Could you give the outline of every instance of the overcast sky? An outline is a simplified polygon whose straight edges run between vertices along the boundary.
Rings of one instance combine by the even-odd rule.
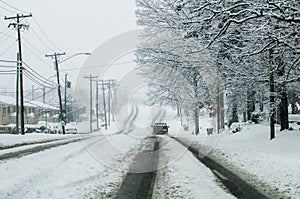
[[[127,31],[134,30],[137,28],[135,14],[135,0],[87,0],[83,1],[65,0],[53,0],[49,1],[35,0],[0,0],[0,59],[4,59],[8,60],[15,59],[17,50],[17,43],[14,44],[16,36],[16,31],[7,29],[9,22],[4,20],[4,16],[15,16],[18,11],[2,2],[5,2],[18,9],[33,14],[33,18],[29,18],[23,23],[28,23],[30,27],[29,31],[23,32],[24,53],[23,60],[29,64],[38,72],[44,76],[49,77],[54,74],[52,59],[44,58],[44,54],[53,53],[53,51],[63,51],[70,55],[79,52],[92,52],[100,45],[114,36]],[[61,68],[62,70],[73,67],[80,67],[86,57],[76,57],[70,62],[62,64]],[[14,89],[14,76],[5,76],[1,75],[1,92],[5,86],[9,89]],[[76,75],[76,71],[69,72],[71,78],[75,79]],[[42,32],[46,33],[46,37]],[[7,38],[4,34],[8,34]]]

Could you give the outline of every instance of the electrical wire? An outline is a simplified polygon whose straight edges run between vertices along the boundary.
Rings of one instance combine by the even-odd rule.
[[[38,81],[33,77],[26,72],[23,74],[30,80],[34,83],[39,86],[45,86],[46,88],[50,88],[50,89],[54,88],[54,86],[52,87],[48,86],[44,84],[43,83],[45,82],[42,83]]]
[[[24,44],[24,45],[28,46],[28,49],[30,47],[36,51],[37,52],[43,55],[47,54],[46,53],[41,51],[41,50],[38,49],[31,44],[30,43],[27,39],[23,38]]]
[[[1,2],[7,6],[19,12],[25,13],[29,14],[29,12],[24,11],[17,8],[9,4],[2,0],[0,0],[0,2]],[[13,12],[16,13],[18,12]]]
[[[123,62],[112,64],[100,65],[96,66],[92,66],[81,68],[74,68],[76,67],[72,68],[59,70],[63,72],[68,71],[82,70],[86,70],[94,68],[99,68],[103,67],[102,68],[107,66],[122,65],[130,63],[135,63],[134,61],[131,61],[127,62]]]
[[[15,39],[16,38],[12,36],[12,32],[11,35],[5,34],[7,35],[5,35],[0,39],[0,43],[3,43],[7,40],[13,38],[11,39]]]
[[[57,86],[55,84],[51,82],[52,83],[48,83],[48,82],[41,79],[34,74],[28,70],[25,70],[25,74],[26,73],[32,77],[33,79],[34,77],[36,82],[37,81],[41,82],[41,85],[47,85],[52,87]]]
[[[4,65],[0,65],[0,68],[16,68],[16,66],[12,66]]]
[[[13,42],[5,51],[0,54],[0,56],[1,56],[8,52],[13,46],[17,41],[17,40]]]
[[[3,71],[0,71],[0,74],[10,74],[13,73],[14,75],[16,71],[14,70],[7,70]]]
[[[15,14],[16,12],[13,11],[4,7],[0,5],[0,8],[7,11]],[[1,0],[0,2],[2,2]]]
[[[9,36],[7,37],[12,37],[12,36],[7,33],[12,29],[6,28],[4,30],[0,32],[0,34],[2,34],[1,38],[0,36],[0,42],[2,38],[3,40],[3,38]],[[11,32],[11,34],[12,34],[12,33]],[[15,37],[13,37],[13,38],[14,38]]]
[[[0,60],[0,62],[11,63],[19,63],[17,61],[5,60]]]
[[[27,69],[28,69],[32,71],[31,73],[35,73],[38,77],[37,78],[41,79],[41,81],[49,82],[48,81],[50,80],[46,78],[41,75],[34,70],[27,64],[24,62],[23,62],[25,66],[27,66],[26,70]],[[51,84],[54,85],[56,84],[50,81]]]
[[[36,17],[32,17],[33,21],[35,22],[39,29],[47,40],[53,45],[53,48],[54,46],[57,50],[62,51],[55,43],[51,40],[43,30],[40,25],[35,18]]]
[[[37,34],[33,28],[31,28],[31,30],[41,43],[51,51],[56,51],[52,49],[41,37]]]
[[[33,98],[34,99],[28,100],[26,101],[32,101],[37,99],[43,97],[44,94],[41,95]],[[45,92],[45,95],[50,93],[51,92],[57,88],[51,88],[49,91]],[[24,96],[25,98],[29,96],[30,95],[32,94],[30,93],[29,93]]]
[[[52,66],[44,60],[41,58],[39,57],[41,56],[36,55],[25,43],[24,47],[34,56],[39,60],[49,67],[49,68],[53,69],[53,66]]]

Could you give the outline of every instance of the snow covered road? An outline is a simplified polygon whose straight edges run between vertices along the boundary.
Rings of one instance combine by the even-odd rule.
[[[123,176],[127,172],[131,156],[137,153],[140,140],[128,138],[124,139],[124,135],[112,135],[108,137],[99,135],[87,140],[49,149],[44,151],[26,156],[16,159],[5,160],[0,162],[0,198],[7,198],[9,199],[22,198],[84,198],[88,196],[94,197],[108,193],[122,182]]]

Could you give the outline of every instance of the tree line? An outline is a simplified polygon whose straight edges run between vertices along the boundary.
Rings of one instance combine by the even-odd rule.
[[[298,113],[297,104],[299,104],[300,58],[300,2],[293,0],[191,0],[137,0],[137,23],[144,28],[140,43],[136,52],[137,61],[142,74],[150,80],[152,90],[149,94],[149,103],[164,103],[179,107],[188,115],[193,115],[195,122],[195,132],[199,133],[199,110],[204,107],[208,108],[211,112],[211,116],[217,118],[217,130],[224,128],[225,122],[230,126],[234,122],[238,122],[241,114],[244,122],[265,114],[270,120],[270,138],[274,139],[275,135],[274,123],[279,123],[282,131],[289,128],[288,113],[288,106],[291,105],[293,113]],[[224,121],[226,114],[228,119]]]

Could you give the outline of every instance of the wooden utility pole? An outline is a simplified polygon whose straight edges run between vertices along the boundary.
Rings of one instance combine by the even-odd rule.
[[[98,88],[99,90],[98,85],[98,79],[96,82],[96,117],[97,131],[99,130],[99,95]]]
[[[43,87],[43,102],[45,105],[45,84]]]
[[[32,100],[34,100],[34,86],[32,84]]]
[[[102,86],[102,90],[103,102],[104,114],[105,126],[106,131],[107,129],[107,114],[106,107],[105,92],[105,85],[107,85],[104,80],[99,80],[100,83],[98,84]]]
[[[16,132],[18,135],[19,131],[19,73],[20,69],[19,64],[20,63],[19,60],[19,53],[17,53],[17,63],[16,78]]]
[[[108,126],[110,126],[111,120],[111,114],[113,118],[113,115],[112,111],[113,109],[113,101],[112,90],[112,86],[113,88],[115,84],[115,80],[111,79],[110,80],[106,80],[106,81],[108,85]]]
[[[58,87],[59,106],[60,108],[59,119],[62,124],[63,135],[64,133],[65,135],[65,128],[64,117],[65,117],[63,113],[62,99],[61,94],[61,89],[60,80],[58,64],[58,57],[66,54],[64,53],[53,53],[55,54],[45,55],[47,57],[52,57],[50,58],[54,59],[55,68],[56,72]]]
[[[16,16],[12,17],[7,17],[5,16],[4,20],[15,20],[16,18],[16,23],[10,23],[8,27],[9,27],[13,26],[16,30],[17,29],[18,42],[19,58],[18,63],[20,70],[20,93],[21,118],[21,134],[24,135],[25,135],[24,115],[24,97],[23,82],[23,78],[22,53],[21,34],[21,29],[28,29],[29,27],[28,25],[22,24],[20,23],[20,19],[31,17],[32,17],[32,14],[27,15],[23,15],[17,14]]]
[[[92,99],[93,98],[92,85],[93,79],[97,79],[99,77],[97,76],[92,76],[92,74],[89,75],[91,76],[84,76],[85,79],[89,79],[90,81],[90,133],[94,132],[93,131],[92,127],[92,123],[93,110],[92,105],[93,105],[92,102],[93,102]]]
[[[65,77],[65,83],[64,98],[64,111],[65,115],[64,119],[65,125],[67,121],[67,90],[68,84],[67,75],[68,75],[66,72]]]

